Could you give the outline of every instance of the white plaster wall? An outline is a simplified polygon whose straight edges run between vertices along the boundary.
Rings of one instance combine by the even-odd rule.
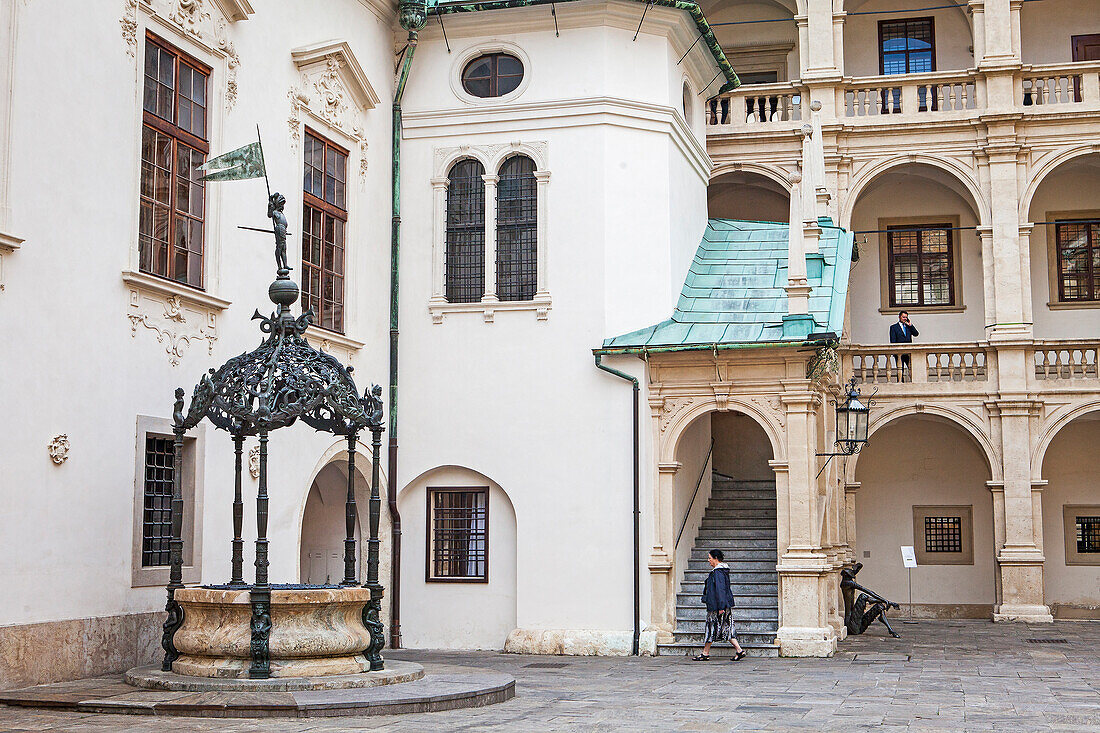
[[[681,435],[676,455],[681,466],[675,477],[675,489],[673,505],[674,531],[678,533],[683,525],[683,532],[676,547],[675,566],[678,570],[677,583],[681,583],[702,517],[709,500],[712,482],[711,470],[707,466],[711,445],[711,414],[699,416]],[[697,484],[699,488],[692,504]]]
[[[561,37],[554,36],[551,16],[494,11],[494,37],[484,37],[484,19],[447,17],[452,56],[435,28],[422,33],[404,102],[401,373],[400,482],[441,465],[462,466],[492,478],[510,497],[518,524],[515,628],[629,631],[632,623],[632,498],[631,385],[595,368],[591,351],[606,338],[668,318],[704,228],[707,160],[695,134],[681,123],[683,73],[698,90],[714,75],[699,68],[695,50],[681,66],[665,35],[670,25],[687,24],[686,16],[651,6],[638,42],[632,42],[640,6],[632,3],[580,3],[559,9]],[[553,304],[544,322],[533,311],[497,312],[489,324],[480,313],[447,313],[438,325],[429,316],[433,234],[431,177],[446,173],[435,169],[434,148],[482,147],[514,142],[545,141],[550,179],[546,192],[548,285]],[[529,84],[506,105],[463,100],[453,92],[448,76],[452,62],[479,45],[513,44],[528,60]],[[406,556],[402,565],[402,628],[408,645],[441,646],[455,644],[438,624],[403,609],[437,605],[418,565]],[[642,471],[642,548],[651,546],[652,475]],[[643,387],[641,465],[651,465],[648,411]],[[607,365],[642,376],[643,362],[627,357],[605,359]],[[425,540],[405,523],[404,541],[409,548]],[[642,585],[642,616],[647,619],[648,589]],[[683,25],[684,51],[694,38]],[[492,645],[502,647],[505,635],[496,635]]]
[[[208,291],[233,303],[217,316],[218,339],[211,353],[194,343],[175,368],[153,332],[139,325],[131,335],[128,290],[120,279],[136,249],[142,41],[131,58],[118,22],[127,4],[47,1],[19,4],[11,180],[12,229],[27,240],[22,249],[3,259],[5,290],[0,296],[0,360],[6,377],[0,385],[0,406],[14,418],[0,423],[3,469],[0,473],[0,534],[8,550],[0,560],[5,602],[0,604],[0,624],[160,610],[163,606],[163,588],[130,589],[136,415],[171,417],[173,388],[191,388],[206,369],[259,344],[260,334],[249,318],[255,308],[270,309],[265,290],[273,275],[270,240],[235,227],[264,224],[265,194],[261,181],[215,184],[208,190]],[[389,226],[372,212],[389,210],[389,100],[392,72],[389,30],[362,2],[335,0],[321,14],[302,3],[256,3],[258,13],[225,29],[240,58],[237,107],[225,114],[219,93],[213,94],[210,116],[214,154],[251,142],[260,123],[273,187],[287,193],[292,253],[299,251],[301,152],[289,146],[287,89],[301,78],[289,54],[296,47],[337,38],[347,39],[382,102],[362,117],[369,144],[367,178],[350,186],[349,279],[349,335],[369,344],[354,359],[361,386],[386,379],[386,281]],[[332,440],[301,425],[278,433],[271,439],[271,576],[273,581],[297,581],[301,511],[318,461]],[[233,449],[227,435],[208,429],[205,474],[203,581],[224,583],[229,576]],[[225,89],[226,64],[170,28],[150,20],[164,38],[213,63],[213,91]],[[72,444],[69,461],[58,467],[49,462],[45,444],[57,433],[67,433]],[[253,537],[255,482],[245,476],[246,536]],[[67,593],[41,593],[42,587],[66,587]],[[64,48],[68,63],[57,63],[56,48]],[[246,571],[251,571],[251,543],[246,551]]]
[[[501,649],[510,630],[516,629],[518,554],[516,513],[506,491],[489,478],[475,471],[453,466],[443,466],[420,475],[404,488],[399,497],[399,508],[402,518],[402,593],[401,616],[403,645],[414,648]],[[488,583],[426,582],[427,516],[427,487],[489,487]],[[529,560],[524,558],[525,573]]]
[[[880,219],[940,217],[947,222],[957,217],[961,227],[976,226],[978,222],[968,201],[955,191],[923,175],[907,175],[899,170],[884,174],[861,192],[853,210],[850,230],[857,232],[882,229]],[[920,312],[915,308],[909,308],[912,321],[921,334],[915,341],[922,343],[976,341],[984,337],[983,275],[980,240],[974,230],[960,230],[951,232],[958,245],[955,267],[956,276],[962,277],[962,312]],[[884,256],[886,233],[856,233],[861,258],[853,266],[850,279],[851,335],[853,343],[876,344],[889,343],[889,326],[898,319],[894,313],[880,313],[884,292],[888,297],[889,281],[880,270],[880,257]]]
[[[1058,301],[1057,257],[1048,257],[1048,238],[1054,235],[1053,226],[1035,226],[1030,236],[1030,255],[1034,327],[1035,338],[1094,338],[1100,331],[1100,313],[1092,303],[1084,307],[1051,309],[1048,304]],[[1073,214],[1065,216],[1067,212],[1080,212],[1080,218],[1097,218],[1100,211],[1100,155],[1091,155],[1073,160],[1056,169],[1041,182],[1032,201],[1028,221],[1039,224],[1055,218],[1050,212],[1058,212],[1058,218],[1072,218]],[[1052,269],[1055,276],[1053,284],[1050,275]]]
[[[1100,608],[1100,565],[1067,565],[1063,526],[1063,506],[1068,505],[1100,505],[1100,488],[1097,484],[1095,468],[1086,457],[1092,454],[1100,442],[1100,420],[1094,412],[1068,424],[1056,436],[1047,450],[1042,468],[1042,475],[1048,482],[1042,493],[1044,573],[1044,596],[1046,604],[1061,604],[1091,608],[1093,618]]]
[[[845,10],[849,12],[844,25],[844,40],[845,76],[862,77],[880,75],[879,34],[879,22],[887,20],[932,17],[934,21],[935,45],[935,70],[940,71],[964,70],[975,66],[972,48],[973,42],[969,17],[964,14],[965,6],[959,9],[939,9],[921,13],[903,12],[917,7],[930,7],[947,3],[915,5],[909,0],[846,0]],[[851,15],[852,12],[897,11],[897,14]]]
[[[855,559],[865,565],[858,578],[861,584],[896,602],[908,602],[907,574],[901,563],[900,545],[914,545],[913,507],[929,505],[972,506],[974,565],[927,565],[912,570],[913,604],[994,604],[993,520],[991,495],[985,483],[989,478],[989,468],[980,451],[962,430],[940,420],[920,417],[904,417],[874,432],[868,445],[859,455],[855,478],[860,484],[856,499]],[[951,455],[951,461],[942,460],[945,455]]]
[[[1021,51],[1023,64],[1056,64],[1072,62],[1072,36],[1100,33],[1100,15],[1093,0],[1044,0],[1040,3],[1024,3],[1021,8]]]
[[[720,473],[738,480],[753,481],[775,481],[775,473],[767,463],[773,459],[772,447],[766,433],[754,419],[740,412],[714,413],[712,420],[712,428],[714,436],[714,469]]]

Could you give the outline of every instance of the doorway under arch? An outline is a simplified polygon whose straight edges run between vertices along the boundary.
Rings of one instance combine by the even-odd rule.
[[[347,494],[347,461],[333,461],[325,466],[316,476],[310,488],[306,501],[302,524],[300,547],[300,582],[320,585],[341,583],[344,572],[344,542],[346,537],[345,506]],[[360,515],[357,519],[355,530],[357,549],[361,549],[360,517],[366,506],[359,501],[369,496],[369,482],[356,468],[355,493]],[[356,563],[356,576],[359,581],[362,573],[361,562]]]

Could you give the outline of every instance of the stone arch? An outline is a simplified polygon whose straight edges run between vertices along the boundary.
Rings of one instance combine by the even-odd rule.
[[[720,163],[715,166],[710,175],[710,183],[724,176],[733,173],[754,173],[769,179],[783,187],[789,192],[791,187],[788,171],[779,166],[750,162]]]
[[[764,431],[770,444],[775,462],[786,462],[786,447],[783,439],[784,427],[773,410],[764,408],[748,399],[730,397],[727,405],[720,409],[717,400],[713,398],[704,398],[697,402],[693,401],[674,413],[664,430],[666,434],[662,440],[659,461],[663,463],[675,462],[680,441],[687,428],[699,418],[719,411],[733,411],[742,413],[753,419]],[[778,399],[768,396],[764,396],[765,400]]]
[[[987,201],[973,172],[968,170],[957,161],[947,158],[918,154],[907,154],[878,160],[860,169],[851,182],[841,208],[840,225],[849,230],[855,206],[865,189],[882,175],[898,168],[916,164],[921,164],[940,169],[954,178],[963,185],[970,197],[970,202],[981,226],[989,225],[991,218]]]
[[[977,419],[963,412],[937,405],[919,405],[911,404],[888,409],[873,416],[868,427],[868,440],[876,432],[887,425],[901,418],[912,415],[930,415],[939,417],[965,432],[976,444],[986,461],[992,483],[1003,482],[1001,461],[989,435]],[[859,456],[857,454],[846,462],[845,479],[847,483],[854,483]]]
[[[707,191],[708,216],[715,218],[787,222],[790,214],[790,194],[791,186],[787,173],[778,167],[752,163],[739,164],[735,163],[717,167],[712,173]]]
[[[426,648],[501,649],[517,623],[519,534],[518,515],[512,498],[505,488],[485,473],[472,467],[455,464],[440,464],[422,471],[404,485],[397,495],[403,532],[401,575],[402,599],[402,632],[408,646]],[[428,492],[428,488],[488,488],[487,579],[474,582],[440,582],[428,577],[431,541]]]
[[[1091,401],[1074,406],[1064,412],[1060,415],[1047,421],[1041,431],[1039,440],[1032,455],[1031,462],[1033,481],[1042,481],[1042,471],[1046,453],[1052,443],[1059,432],[1076,419],[1092,412],[1100,411],[1100,401]]]
[[[1033,167],[1029,177],[1029,182],[1021,198],[1019,212],[1021,225],[1029,222],[1030,212],[1034,198],[1044,181],[1062,165],[1078,158],[1093,155],[1100,155],[1100,146],[1093,144],[1076,146],[1069,148],[1051,152],[1039,159]]]
[[[436,179],[444,179],[448,177],[453,166],[460,161],[465,159],[474,160],[482,164],[487,175],[493,169],[491,157],[486,154],[484,150],[474,146],[451,149],[436,160]]]
[[[307,483],[308,488],[302,497],[297,508],[295,534],[298,544],[298,568],[297,577],[303,578],[306,570],[302,563],[302,555],[306,533],[306,517],[316,485],[323,472],[334,467],[341,467],[342,476],[346,476],[348,457],[346,440],[341,439],[330,445],[321,455],[310,474]],[[372,467],[369,444],[359,441],[355,453],[355,494],[360,545],[357,548],[357,567],[361,574],[366,560],[365,549],[362,540],[367,529],[366,520],[370,495],[370,482],[372,474]],[[381,542],[380,550],[383,557],[388,556],[389,532],[389,515],[384,496],[385,476],[380,466],[379,475],[379,493],[382,501],[379,534]],[[344,508],[342,500],[339,507],[340,524],[337,537],[332,538],[341,546],[345,535],[342,522]]]

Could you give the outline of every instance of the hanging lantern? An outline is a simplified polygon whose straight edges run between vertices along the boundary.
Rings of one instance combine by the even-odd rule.
[[[869,407],[863,401],[853,379],[846,386],[847,395],[843,402],[838,402],[836,406],[836,444],[840,455],[852,455],[858,453],[868,441],[868,429]]]

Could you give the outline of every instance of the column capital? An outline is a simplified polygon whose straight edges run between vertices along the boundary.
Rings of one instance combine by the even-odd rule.
[[[499,181],[499,176],[495,175],[487,174],[483,174],[482,178],[484,182],[487,186],[495,186]]]
[[[434,177],[430,179],[431,184],[434,189],[443,189],[448,186],[450,181],[448,177],[444,176],[439,177]]]
[[[550,171],[546,170],[537,170],[532,173],[537,183],[542,184],[547,183],[550,178]]]
[[[667,462],[658,463],[658,467],[659,473],[675,475],[683,465],[681,462],[675,461]]]

